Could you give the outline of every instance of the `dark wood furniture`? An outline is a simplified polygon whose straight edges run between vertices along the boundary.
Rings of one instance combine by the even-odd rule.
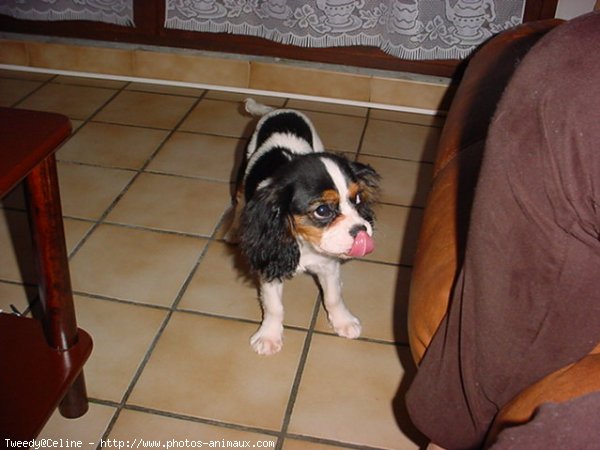
[[[378,48],[362,46],[327,48],[307,48],[282,44],[256,37],[235,35],[224,33],[206,33],[168,29],[164,29],[165,7],[165,0],[134,0],[135,27],[126,27],[102,23],[75,21],[47,22],[17,20],[0,14],[0,30],[31,34],[37,34],[122,42],[137,43],[232,53],[277,57],[290,59],[396,71],[417,73],[458,78],[464,69],[464,62],[457,60],[414,61],[400,59],[387,54]],[[558,0],[525,0],[524,22],[546,19],[554,17]]]
[[[43,312],[41,320],[0,313],[0,358],[2,365],[0,372],[0,435],[2,439],[27,440],[37,436],[58,405],[63,416],[74,418],[84,414],[88,407],[82,368],[91,353],[92,339],[87,333],[77,328],[71,288],[54,153],[61,142],[71,134],[70,119],[59,114],[4,108],[0,108],[0,198],[6,194],[20,182],[24,182],[39,282],[39,298]]]

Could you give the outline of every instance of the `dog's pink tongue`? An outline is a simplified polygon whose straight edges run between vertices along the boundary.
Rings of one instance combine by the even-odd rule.
[[[354,257],[361,257],[372,252],[375,246],[374,241],[371,236],[370,237],[366,231],[360,231],[355,238],[352,246],[348,254],[349,256]]]

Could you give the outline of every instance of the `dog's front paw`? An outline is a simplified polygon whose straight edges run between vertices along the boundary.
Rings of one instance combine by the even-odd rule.
[[[277,353],[282,349],[283,343],[281,334],[276,335],[265,333],[261,330],[259,330],[250,338],[250,343],[255,352],[261,355],[273,355]]]
[[[361,333],[362,329],[360,322],[356,317],[350,315],[342,319],[330,320],[331,324],[335,331],[339,336],[344,337],[350,339],[355,339],[359,337]]]

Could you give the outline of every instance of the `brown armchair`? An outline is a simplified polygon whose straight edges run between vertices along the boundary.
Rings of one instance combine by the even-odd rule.
[[[488,42],[471,60],[453,100],[440,140],[432,185],[425,211],[414,264],[410,291],[408,325],[411,351],[415,362],[419,363],[447,310],[450,294],[463,257],[469,214],[488,127],[503,90],[519,62],[536,41],[562,21],[549,20],[525,24],[503,33]],[[487,438],[488,444],[492,443],[496,435],[504,428],[529,421],[540,404],[551,401],[562,402],[600,389],[600,343],[588,356],[578,362],[559,369],[524,390],[501,409],[494,422]]]

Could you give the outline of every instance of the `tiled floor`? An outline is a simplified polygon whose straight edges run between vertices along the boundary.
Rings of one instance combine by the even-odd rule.
[[[346,301],[364,325],[363,337],[352,342],[331,334],[320,303],[317,287],[309,276],[299,276],[285,286],[286,326],[284,351],[274,357],[260,357],[251,350],[247,341],[261,320],[255,285],[232,248],[222,241],[235,165],[251,131],[252,119],[241,113],[239,94],[57,76],[0,71],[0,105],[61,112],[71,117],[75,133],[58,152],[60,185],[79,325],[93,336],[95,349],[85,371],[91,406],[84,418],[67,421],[56,414],[40,436],[81,440],[94,449],[101,439],[229,440],[272,441],[285,450],[360,448],[413,449],[423,442],[410,426],[402,407],[402,391],[412,369],[405,328],[407,293],[412,256],[432,167],[431,162],[441,123],[429,117],[355,107],[265,97],[259,99],[270,104],[302,109],[312,118],[327,148],[371,164],[383,174],[383,200],[377,208],[377,250],[366,258],[343,266]],[[32,275],[22,197],[18,191],[4,199],[0,219],[0,308],[7,310],[10,303],[25,311]]]

